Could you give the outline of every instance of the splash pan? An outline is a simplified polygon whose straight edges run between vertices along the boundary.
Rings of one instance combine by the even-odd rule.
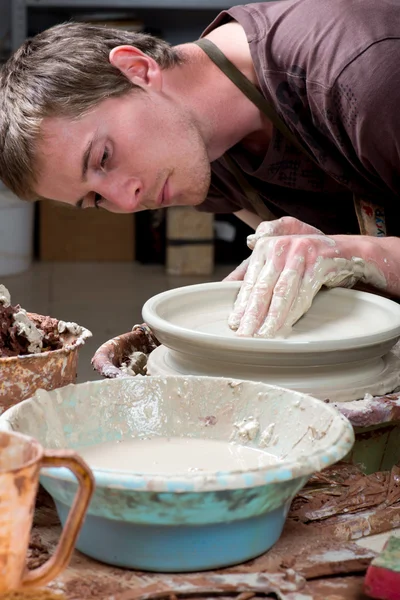
[[[291,500],[313,473],[343,458],[350,450],[354,441],[352,426],[334,408],[307,395],[257,382],[204,377],[139,377],[91,382],[50,392],[38,391],[33,398],[10,409],[0,417],[0,429],[19,431],[34,437],[47,448],[70,448],[79,451],[95,444],[130,438],[187,437],[225,441],[234,439],[252,448],[264,450],[275,458],[274,464],[250,469],[209,473],[141,474],[136,472],[94,469],[96,489],[76,548],[97,560],[120,566],[154,571],[183,572],[218,568],[246,561],[268,550],[280,536]],[[42,483],[54,498],[60,518],[64,522],[77,486],[67,471],[47,469],[42,472]]]

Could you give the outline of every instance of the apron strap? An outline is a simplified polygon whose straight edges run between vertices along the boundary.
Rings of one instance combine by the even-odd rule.
[[[248,80],[242,73],[223,53],[214,43],[207,39],[201,39],[193,43],[200,46],[209,57],[220,69],[242,92],[252,102],[257,106],[262,113],[268,117],[273,124],[292,144],[296,146],[313,161],[315,162],[315,158],[311,156],[277,114],[275,110],[253,83]]]
[[[212,41],[204,38],[195,42],[221,70],[242,92],[263,113],[291,144],[298,148],[302,153],[319,166],[314,156],[304,147],[278,115],[273,107],[265,98],[255,85],[246,78],[243,74],[224,54]],[[386,236],[385,212],[383,207],[374,203],[368,199],[353,193],[353,202],[361,234],[375,236]],[[265,220],[271,220],[275,218],[273,214],[265,205],[259,194],[245,177],[237,164],[226,152],[223,158],[230,171],[234,176],[258,215]]]
[[[244,194],[250,202],[257,215],[266,221],[274,220],[276,217],[265,204],[258,193],[246,178],[237,163],[226,153],[222,158],[228,169],[235,177]]]

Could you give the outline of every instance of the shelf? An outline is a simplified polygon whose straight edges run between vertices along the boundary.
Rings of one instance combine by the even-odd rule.
[[[16,50],[26,39],[28,27],[28,18],[29,9],[48,9],[52,8],[79,9],[108,9],[117,10],[121,9],[140,10],[175,10],[179,9],[185,11],[187,15],[192,11],[219,11],[233,6],[242,4],[244,0],[12,0],[11,7],[11,19],[12,23],[11,32],[11,38],[12,50]]]
[[[243,0],[232,1],[222,0],[24,0],[25,6],[38,8],[43,7],[90,8],[111,8],[115,9],[119,8],[130,9],[140,8],[175,9],[215,9],[222,10],[236,5],[243,4]]]

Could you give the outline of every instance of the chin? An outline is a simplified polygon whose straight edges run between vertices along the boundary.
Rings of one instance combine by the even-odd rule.
[[[206,195],[205,197],[201,197],[199,198],[191,204],[191,205],[195,207],[195,206],[199,206],[200,205],[206,200]]]
[[[187,197],[191,198],[190,199],[187,203],[186,201],[186,205],[195,207],[201,204],[205,201],[207,194],[203,197],[204,196],[201,196],[197,193]]]

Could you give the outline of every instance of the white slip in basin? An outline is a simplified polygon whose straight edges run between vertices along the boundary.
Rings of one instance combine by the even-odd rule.
[[[118,465],[115,469],[93,467],[96,486],[76,548],[95,559],[121,567],[162,572],[185,572],[219,568],[249,560],[269,549],[280,536],[291,501],[312,474],[344,458],[355,442],[351,424],[331,406],[304,394],[254,382],[202,377],[178,377],[160,378],[139,376],[135,378],[107,380],[72,385],[50,392],[39,390],[32,399],[23,402],[0,416],[0,430],[17,431],[36,438],[46,448],[68,448],[84,454],[99,444],[132,441],[139,443],[158,438],[182,438],[206,442],[235,443],[267,453],[275,459],[267,465],[224,470],[215,455],[214,471],[178,470],[174,472],[148,472]],[[45,468],[41,473],[41,482],[53,497],[60,517],[64,524],[77,487],[75,477],[64,469]],[[153,459],[162,462],[166,457],[159,452]]]

